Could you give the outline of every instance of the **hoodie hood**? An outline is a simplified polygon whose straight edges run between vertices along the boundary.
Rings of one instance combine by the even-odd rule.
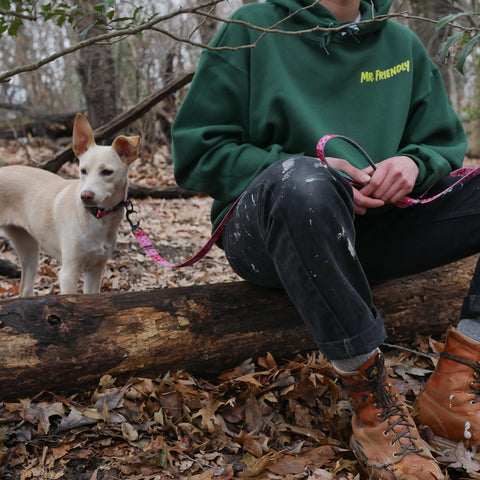
[[[345,36],[346,33],[359,38],[365,34],[369,34],[383,28],[385,24],[384,20],[367,24],[353,25],[349,22],[341,25],[328,9],[314,0],[267,0],[267,3],[272,3],[286,10],[286,16],[289,15],[288,20],[277,27],[287,30],[305,30],[317,27],[323,28],[345,26],[345,30],[334,32],[317,31],[306,33],[304,37],[327,46],[334,36]],[[393,0],[361,0],[360,5],[360,10],[362,21],[368,21],[388,13]]]

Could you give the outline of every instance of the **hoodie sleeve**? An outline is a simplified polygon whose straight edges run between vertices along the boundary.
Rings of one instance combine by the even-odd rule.
[[[237,67],[225,61],[224,57],[212,52],[206,52],[203,56],[191,86],[176,117],[172,130],[173,155],[175,160],[175,178],[180,186],[203,192],[220,201],[228,201],[236,198],[259,172],[282,157],[281,147],[277,145],[268,146],[264,149],[249,144],[249,103],[248,99],[249,81],[244,72]],[[221,178],[222,182],[215,182],[214,178]]]
[[[408,121],[404,133],[399,154],[409,156],[415,160],[419,167],[419,173],[415,190],[420,192],[454,170],[461,167],[465,156],[467,144],[465,134],[459,118],[451,106],[445,91],[443,80],[437,67],[428,57],[422,45],[417,45],[422,57],[416,61],[415,78],[416,87],[413,95]]]
[[[204,51],[192,83],[172,126],[172,147],[175,179],[180,186],[205,193],[224,205],[235,200],[261,171],[278,160],[287,156],[279,145],[254,146],[250,136],[250,83],[249,64],[250,48],[234,51],[226,50]],[[217,46],[249,45],[254,42],[259,33],[238,25],[224,25],[215,38],[212,45]]]

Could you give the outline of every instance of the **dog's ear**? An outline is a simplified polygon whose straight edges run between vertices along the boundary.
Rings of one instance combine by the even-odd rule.
[[[124,162],[129,165],[135,161],[138,155],[138,148],[140,140],[140,136],[127,137],[122,135],[116,138],[113,143],[112,147],[117,153],[122,160]]]
[[[76,156],[79,157],[88,150],[91,146],[95,145],[95,140],[93,132],[91,127],[88,121],[85,116],[80,113],[76,114],[73,130],[73,150]]]

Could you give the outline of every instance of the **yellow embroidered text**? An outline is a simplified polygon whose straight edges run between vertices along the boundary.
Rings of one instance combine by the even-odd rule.
[[[408,60],[390,68],[383,70],[367,71],[361,72],[361,83],[368,82],[376,82],[386,80],[393,77],[401,72],[410,71],[410,61]]]

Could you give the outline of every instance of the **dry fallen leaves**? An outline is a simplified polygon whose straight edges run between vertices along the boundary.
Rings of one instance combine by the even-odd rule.
[[[122,384],[109,376],[103,377],[94,391],[84,391],[67,398],[51,392],[43,392],[35,398],[0,404],[0,479],[83,480],[121,479],[138,480],[182,479],[203,480],[227,480],[232,478],[306,480],[360,479],[358,465],[348,445],[350,433],[350,406],[328,363],[318,354],[278,362],[270,355],[246,362],[214,379],[193,378],[188,372],[167,372],[156,378],[132,378]],[[229,267],[221,250],[215,247],[203,262],[187,269],[171,270],[160,268],[144,255],[124,221],[121,228],[114,256],[107,266],[103,290],[124,291],[174,287],[238,279]],[[161,253],[173,262],[184,260],[198,250],[210,235],[208,197],[186,199],[134,201],[143,227]],[[444,344],[431,338],[418,337],[413,350],[387,349],[388,369],[398,387],[410,401],[421,390]],[[474,449],[428,437],[433,452],[452,478],[480,478],[480,458]],[[131,173],[132,182],[159,187],[173,184],[172,167],[168,160],[168,152],[160,148],[153,156],[136,162]],[[50,152],[41,142],[28,147],[13,141],[0,141],[0,157],[10,163],[26,163],[28,159],[46,160]],[[43,255],[36,288],[36,294],[58,293],[56,278],[59,265]],[[19,280],[0,278],[0,299],[17,295]],[[16,257],[6,242],[0,238],[0,257],[16,262]],[[75,175],[75,165],[66,165],[64,172]]]
[[[251,478],[287,478],[317,478],[316,470],[323,468],[345,478],[354,478],[356,473],[352,455],[345,446],[348,439],[348,416],[344,411],[343,398],[328,363],[318,355],[300,358],[267,369],[248,360],[216,381],[196,379],[184,372],[169,373],[154,379],[132,378],[123,385],[115,387],[115,380],[104,376],[96,390],[65,398],[45,392],[34,399],[0,405],[0,478],[90,478],[116,470],[117,478],[133,478],[140,473],[145,478],[205,478],[212,471],[212,478],[232,478],[239,475]],[[298,427],[295,413],[300,409],[309,426]],[[81,465],[91,477],[79,477]],[[291,379],[289,388],[285,388],[284,378]]]
[[[79,393],[69,398],[44,391],[35,398],[0,404],[0,478],[5,479],[133,479],[160,479],[203,478],[226,479],[244,477],[252,479],[359,479],[358,465],[348,445],[350,434],[350,408],[344,392],[339,386],[329,363],[319,353],[278,362],[270,355],[255,362],[250,359],[215,379],[206,380],[193,377],[186,372],[169,372],[157,378],[131,378],[118,386],[115,378],[104,376],[95,390]],[[429,443],[439,462],[450,471],[450,478],[480,478],[480,459],[475,450],[467,450],[464,445],[434,439]],[[428,360],[413,353],[392,350],[388,354],[388,368],[395,382],[405,382],[404,371],[397,377],[395,371],[415,364],[418,357],[420,366]],[[424,376],[427,369],[413,366],[414,375]]]

